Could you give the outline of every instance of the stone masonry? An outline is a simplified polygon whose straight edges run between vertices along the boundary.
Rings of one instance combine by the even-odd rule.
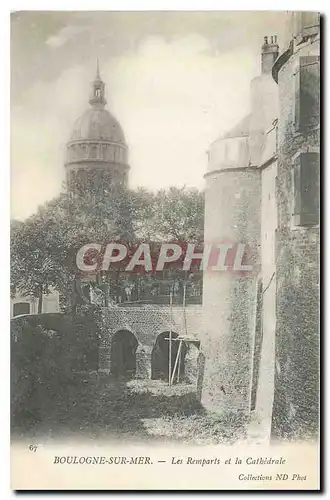
[[[138,344],[136,355],[136,378],[151,378],[151,354],[158,336],[162,333],[170,331],[197,341],[195,345],[189,344],[185,360],[186,374],[193,383],[197,383],[198,372],[197,365],[200,352],[197,346],[200,338],[200,333],[203,329],[202,318],[202,306],[187,306],[184,311],[182,307],[174,306],[171,311],[168,306],[142,305],[134,307],[124,307],[116,306],[103,309],[100,323],[103,340],[99,352],[99,371],[111,373],[111,341],[116,332],[127,330],[136,337]]]

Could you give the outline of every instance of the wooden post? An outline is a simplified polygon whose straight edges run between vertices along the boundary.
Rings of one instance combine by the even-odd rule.
[[[181,363],[181,352],[182,342],[181,340],[179,347],[180,354],[179,357],[178,366],[177,381],[179,384],[180,379],[180,375]]]
[[[183,307],[185,310],[186,295],[186,284],[185,282],[183,289]]]
[[[178,362],[181,357],[181,352],[182,342],[184,341],[180,340],[180,344],[179,345],[177,354],[173,371],[173,373],[171,382],[172,384],[175,376],[175,372],[178,365]]]
[[[41,284],[39,287],[38,293],[39,291],[38,300],[38,314],[40,314],[42,313],[43,299],[43,288]]]
[[[172,369],[171,364],[172,346],[172,326],[170,327],[169,338],[169,365],[168,367],[169,377],[168,381],[170,387],[171,385],[171,381]],[[172,292],[170,292],[170,321],[172,321]]]
[[[186,283],[184,284],[183,295],[183,309],[184,321],[185,335],[187,335],[187,330],[186,313]]]
[[[187,285],[185,282],[183,290],[183,309],[184,321],[185,335],[187,335],[187,331],[186,314],[186,289]],[[178,371],[177,378],[177,382],[179,382],[180,378],[181,360],[181,352],[182,342],[180,342],[180,353]]]

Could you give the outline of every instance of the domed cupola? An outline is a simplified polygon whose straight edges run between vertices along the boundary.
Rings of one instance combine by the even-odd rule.
[[[81,193],[87,190],[104,189],[110,184],[117,183],[127,184],[129,167],[128,162],[128,149],[123,131],[120,125],[111,113],[106,109],[105,85],[100,76],[98,61],[96,77],[92,83],[92,89],[89,101],[91,107],[84,112],[75,122],[67,148],[65,165],[68,190]]]

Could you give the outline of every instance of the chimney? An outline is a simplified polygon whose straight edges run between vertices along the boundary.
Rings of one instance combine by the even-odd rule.
[[[261,48],[261,72],[264,74],[271,73],[272,67],[279,54],[279,47],[277,43],[277,34],[272,36],[264,36],[264,42]]]

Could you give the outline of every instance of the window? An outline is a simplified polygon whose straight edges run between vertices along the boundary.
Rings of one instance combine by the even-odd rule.
[[[305,56],[299,58],[299,67],[297,71],[294,75],[295,90],[294,111],[294,123],[295,131],[299,131],[303,132],[306,128],[319,125],[320,117],[320,77],[319,56]]]
[[[127,164],[127,153],[125,149],[123,149],[122,154],[122,162],[125,164]]]
[[[115,147],[111,146],[110,145],[107,159],[112,162],[114,161],[114,148]]]
[[[297,43],[299,44],[307,40],[311,36],[318,34],[319,30],[320,18],[318,12],[295,12],[294,15],[294,35]]]
[[[101,155],[102,160],[106,160],[108,155],[108,149],[107,145],[102,145],[101,149],[102,157]]]
[[[26,314],[30,314],[30,304],[27,302],[18,302],[13,305],[13,315],[14,317],[19,315]]]
[[[88,146],[84,144],[85,145],[82,145],[80,146],[81,156],[85,158],[87,157],[88,151]]]
[[[92,147],[91,145],[90,153],[90,157],[94,159],[98,158],[97,157],[97,146],[93,145]]]
[[[319,153],[308,152],[306,153],[302,153],[295,159],[293,167],[293,223],[297,226],[309,226],[319,224],[320,171]]]

